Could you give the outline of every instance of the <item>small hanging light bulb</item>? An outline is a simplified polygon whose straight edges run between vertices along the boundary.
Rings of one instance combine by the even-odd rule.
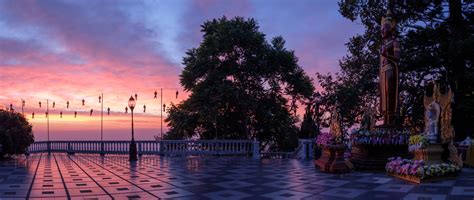
[[[143,107],[143,111],[145,114],[146,110],[146,105],[144,105]]]
[[[75,111],[74,114],[74,118],[78,117],[77,116],[77,111]]]
[[[67,103],[67,110],[69,107],[69,101],[67,101],[66,105]]]
[[[137,102],[137,99],[138,95],[136,93],[135,95],[135,99]]]
[[[63,114],[61,110],[60,112],[60,117],[61,119]]]
[[[154,99],[157,99],[157,94],[158,94],[156,90],[155,89],[154,95]]]
[[[82,102],[82,106],[86,105],[85,104],[85,100],[83,98]]]
[[[163,109],[166,113],[166,104],[163,104]]]
[[[110,107],[108,107],[107,110],[107,114],[110,115]]]
[[[125,107],[125,113],[128,113],[128,107]]]
[[[90,116],[92,116],[93,110],[92,108],[90,111]]]
[[[36,113],[32,112],[32,119],[34,119],[35,114]]]
[[[45,113],[46,117],[48,117],[48,112]]]
[[[52,108],[56,107],[55,106],[55,102],[53,100]]]
[[[99,96],[98,99],[99,99],[99,103],[101,103],[101,96]]]
[[[39,101],[39,106],[41,109],[41,101]]]

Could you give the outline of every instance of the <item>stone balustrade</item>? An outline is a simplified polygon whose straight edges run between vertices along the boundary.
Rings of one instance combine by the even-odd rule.
[[[260,144],[255,145],[255,141],[247,140],[163,140],[161,141],[136,141],[138,153],[140,155],[147,154],[151,155],[155,154],[168,155],[254,155],[254,148],[258,148]],[[129,150],[130,141],[49,141],[51,142],[41,141],[32,144],[28,149],[28,153],[57,152],[62,152],[71,154],[80,153],[105,154],[128,154]]]
[[[313,158],[314,140],[304,140],[300,139],[298,148],[293,152],[260,152],[260,142],[255,140],[164,140],[136,141],[137,145],[137,150],[139,155],[167,155],[176,156],[199,155],[242,155],[251,156],[255,159],[266,158],[274,159],[275,158],[288,158],[309,159]],[[49,141],[39,141],[32,144],[28,149],[28,154],[32,153],[61,152],[71,154],[79,153],[84,154],[128,154],[129,151],[130,141]]]

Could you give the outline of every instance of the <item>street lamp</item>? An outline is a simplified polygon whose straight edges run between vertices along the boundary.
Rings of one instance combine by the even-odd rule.
[[[134,131],[133,114],[133,109],[134,109],[136,104],[136,100],[131,96],[129,99],[128,104],[129,107],[131,112],[131,127],[132,137],[130,145],[129,154],[129,161],[137,161],[137,149],[136,144],[134,138]]]

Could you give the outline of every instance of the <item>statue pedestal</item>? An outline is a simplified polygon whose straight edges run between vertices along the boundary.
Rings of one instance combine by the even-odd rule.
[[[325,147],[324,146],[323,151],[321,157],[317,160],[315,160],[315,166],[321,170],[322,172],[331,173],[346,173],[351,171],[350,169],[345,162],[344,157],[345,145],[340,144],[342,145],[337,145]]]
[[[428,144],[428,146],[422,149],[416,150],[414,152],[414,159],[417,160],[425,160],[423,161],[427,164],[438,164],[443,162],[442,157],[443,151],[442,144],[440,143],[435,143],[433,144]]]
[[[388,158],[393,157],[406,157],[408,154],[408,145],[380,145],[358,144],[353,144],[351,152],[352,155],[350,159],[351,162],[354,166],[356,170],[367,171],[384,171],[386,163],[388,162]]]

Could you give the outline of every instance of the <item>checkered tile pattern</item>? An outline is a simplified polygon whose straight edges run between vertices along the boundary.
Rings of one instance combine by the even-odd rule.
[[[0,199],[160,199],[331,199],[462,199],[474,200],[474,169],[465,168],[457,179],[417,185],[390,177],[382,173],[365,173],[357,172],[341,175],[324,174],[315,169],[312,161],[307,161],[289,159],[269,160],[255,160],[245,157],[173,157],[143,156],[137,163],[130,163],[127,156],[74,155],[70,156],[63,154],[35,154],[28,157],[22,157],[12,160],[0,161]]]

